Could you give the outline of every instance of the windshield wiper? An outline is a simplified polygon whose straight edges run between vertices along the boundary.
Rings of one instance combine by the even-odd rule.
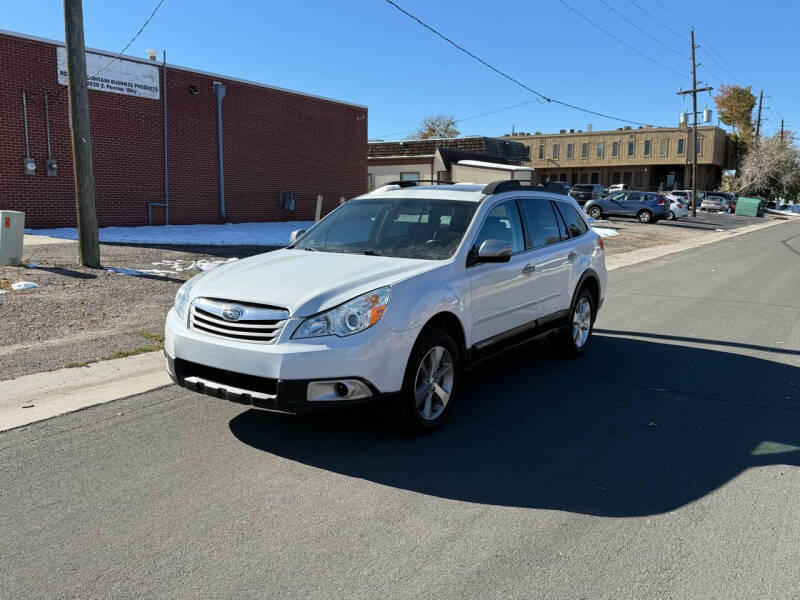
[[[314,252],[316,252],[319,251],[315,248],[307,246],[306,246],[298,248],[307,251]]]
[[[381,252],[374,250],[366,250],[362,252],[364,255],[373,256],[380,256],[381,254]]]

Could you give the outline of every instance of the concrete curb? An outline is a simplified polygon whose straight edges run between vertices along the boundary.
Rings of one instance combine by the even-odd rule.
[[[792,221],[771,220],[766,222],[750,225],[736,229],[710,233],[690,240],[635,250],[630,252],[617,254],[607,255],[606,260],[607,270],[611,271],[616,269],[657,259],[687,250],[739,236],[744,234]]]
[[[68,368],[23,376],[16,379],[0,382],[0,432],[98,404],[145,392],[172,383],[165,369],[163,353],[159,351],[118,359],[93,363],[86,367]]]
[[[170,384],[171,380],[165,370],[163,353],[159,351],[124,358],[90,364],[86,367],[63,369],[55,371],[28,375],[0,383],[3,394],[0,398],[0,431],[12,429],[95,405],[150,391]],[[607,267],[609,271],[671,255],[683,251],[734,237],[786,222],[776,220],[723,232],[717,232],[689,241],[637,250],[607,257]]]

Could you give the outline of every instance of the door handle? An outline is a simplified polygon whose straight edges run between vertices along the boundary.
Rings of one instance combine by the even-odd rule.
[[[572,261],[578,258],[578,254],[573,249],[567,256],[568,260]]]
[[[535,270],[535,265],[531,263],[529,263],[524,266],[522,270],[522,274],[526,274],[525,275],[533,273]]]

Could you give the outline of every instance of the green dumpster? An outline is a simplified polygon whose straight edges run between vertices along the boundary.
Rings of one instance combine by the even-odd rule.
[[[735,214],[738,215],[758,217],[764,217],[765,203],[761,198],[739,197],[737,201]]]

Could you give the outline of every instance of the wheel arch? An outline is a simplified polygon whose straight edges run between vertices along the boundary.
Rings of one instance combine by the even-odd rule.
[[[577,297],[580,293],[582,289],[586,288],[592,295],[595,307],[595,316],[600,307],[601,295],[601,288],[600,277],[594,269],[586,269],[579,279],[577,283],[571,300],[570,307],[572,307]]]
[[[462,360],[465,356],[466,350],[466,336],[462,322],[457,315],[449,311],[441,311],[430,317],[420,331],[417,339],[419,340],[426,333],[435,329],[439,329],[447,333],[453,338],[457,345],[462,358]]]

